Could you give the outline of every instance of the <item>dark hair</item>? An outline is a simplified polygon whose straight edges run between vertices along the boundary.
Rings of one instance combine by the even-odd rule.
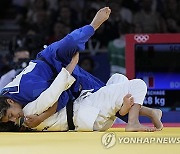
[[[2,119],[6,114],[7,110],[10,106],[8,102],[7,101],[8,97],[7,97],[0,95],[0,122]]]
[[[19,126],[15,125],[14,122],[10,121],[6,122],[0,122],[0,132],[19,132],[20,131],[19,128],[20,130]]]
[[[9,121],[7,122],[0,122],[0,132],[32,132],[33,130],[29,128],[22,126],[21,127],[14,123],[15,122]]]

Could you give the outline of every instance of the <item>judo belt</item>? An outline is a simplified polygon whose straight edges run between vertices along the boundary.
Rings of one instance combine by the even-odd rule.
[[[66,106],[67,120],[68,125],[69,129],[70,130],[74,130],[75,128],[75,126],[73,120],[73,108],[74,100],[69,100]]]

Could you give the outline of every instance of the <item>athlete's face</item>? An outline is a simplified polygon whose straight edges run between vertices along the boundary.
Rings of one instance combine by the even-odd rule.
[[[6,115],[2,118],[2,122],[5,122],[12,121],[16,123],[19,118],[24,116],[23,111],[21,105],[10,99],[7,99],[7,103],[8,102],[10,106],[7,110]]]

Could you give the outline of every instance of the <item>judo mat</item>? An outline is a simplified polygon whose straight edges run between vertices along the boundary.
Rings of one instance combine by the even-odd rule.
[[[176,154],[180,154],[180,127],[165,127],[162,131],[158,132],[125,132],[123,128],[112,128],[105,132],[30,132],[24,133],[0,132],[0,154],[114,154],[120,153],[123,154],[172,154],[170,153]]]

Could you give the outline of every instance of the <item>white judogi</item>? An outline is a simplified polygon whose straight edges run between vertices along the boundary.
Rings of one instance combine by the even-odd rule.
[[[74,116],[73,118],[75,126],[76,131],[91,131],[95,130],[102,131],[107,129],[111,127],[116,117],[115,116],[116,112],[119,111],[122,105],[124,96],[130,93],[134,98],[134,103],[141,104],[142,106],[147,90],[146,84],[141,79],[128,80],[124,75],[118,74],[114,74],[108,81],[105,87],[103,87],[96,92],[92,93],[89,91],[82,91],[79,97],[75,100],[74,105]],[[66,70],[67,69],[63,69],[56,78],[50,87],[45,91],[34,101],[26,105],[23,109],[25,116],[35,114],[40,114],[46,110],[54,104],[57,100],[62,92],[71,86],[75,80]],[[67,117],[66,112],[66,108],[64,108],[47,119],[34,129],[40,130],[53,131],[64,131],[68,130]],[[83,94],[86,92],[86,95]]]

